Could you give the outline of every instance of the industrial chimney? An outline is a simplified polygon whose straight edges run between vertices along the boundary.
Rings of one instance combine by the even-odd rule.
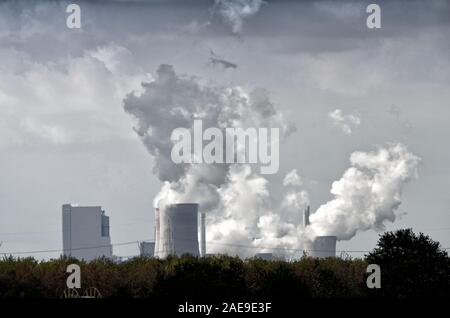
[[[155,210],[155,227],[159,227],[155,231],[155,257],[164,258],[170,255],[175,255],[180,256],[184,254],[190,254],[195,256],[199,256],[198,227],[198,204],[191,203],[170,204]]]
[[[305,227],[309,225],[310,224],[309,220],[310,212],[310,207],[309,205],[304,209],[303,214],[303,226]]]
[[[206,237],[205,218],[206,218],[205,213],[201,213],[200,216],[200,227],[201,225],[200,232],[200,255],[203,257],[205,257],[206,253]]]

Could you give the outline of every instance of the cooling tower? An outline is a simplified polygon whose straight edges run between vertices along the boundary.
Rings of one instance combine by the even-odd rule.
[[[157,249],[155,253],[157,257],[164,258],[170,255],[175,255],[180,256],[187,253],[195,256],[199,256],[198,227],[198,204],[188,203],[181,204],[174,204],[159,208],[158,214],[159,218],[159,226],[158,235],[156,238],[156,245]],[[157,225],[156,220],[155,221],[155,225]]]
[[[336,256],[336,243],[337,239],[336,236],[317,236],[312,242],[308,241],[304,242],[304,250],[308,256],[317,258],[334,257]]]
[[[158,257],[159,255],[159,251],[160,231],[160,219],[159,208],[155,208],[154,213],[155,211],[154,218],[154,240],[155,244],[154,249],[154,257]]]

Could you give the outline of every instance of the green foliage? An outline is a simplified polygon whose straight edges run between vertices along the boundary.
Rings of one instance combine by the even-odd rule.
[[[288,297],[347,297],[364,295],[365,289],[363,285],[366,263],[361,260],[353,260],[329,259],[319,260],[304,258],[296,262],[268,261],[257,259],[242,260],[236,257],[220,256],[201,258],[186,255],[180,258],[171,256],[164,260],[137,257],[123,263],[115,263],[103,258],[88,262],[64,258],[42,262],[38,262],[32,258],[20,259],[9,257],[0,261],[0,297],[60,297],[66,287],[66,268],[68,264],[75,263],[80,264],[82,288],[95,287],[101,291],[103,297],[155,298],[186,299],[235,299],[252,298],[261,300]]]
[[[301,278],[303,283],[307,285],[311,297],[329,298],[334,297],[346,298],[347,297],[362,297],[365,295],[367,288],[365,284],[365,272],[367,265],[365,261],[358,259],[353,260],[349,259],[329,258],[324,259],[304,258],[300,261],[295,263],[297,270],[297,276]]]
[[[441,248],[439,243],[434,241],[428,236],[421,233],[417,235],[410,229],[405,229],[394,232],[387,232],[381,235],[376,248],[366,256],[367,263],[380,265],[381,271],[381,288],[373,291],[372,294],[378,296],[402,298],[411,297],[435,297],[450,296],[450,259],[446,251]]]
[[[276,299],[369,297],[375,296],[390,297],[407,297],[450,296],[450,266],[448,254],[440,248],[439,244],[423,234],[416,235],[410,230],[403,230],[393,233],[389,232],[382,235],[376,248],[365,259],[337,258],[315,259],[307,257],[291,262],[256,259],[243,260],[236,257],[220,256],[201,258],[186,255],[182,257],[169,257],[165,260],[137,257],[125,262],[115,263],[107,259],[99,259],[89,262],[65,258],[39,262],[31,258],[21,258],[5,257],[0,260],[0,297],[60,297],[66,288],[67,265],[75,263],[81,266],[81,293],[89,287],[96,287],[104,297],[115,297],[190,300],[223,300],[233,298],[237,300],[251,299],[260,301]],[[381,268],[381,289],[375,290],[366,288],[367,264],[378,264]]]
[[[185,256],[181,258],[172,257],[167,260],[167,265],[156,287],[155,294],[159,297],[169,297],[173,299],[183,299],[187,297],[191,299],[202,299],[209,298],[213,295],[219,298],[241,296],[245,295],[244,268],[244,262],[236,257],[219,256],[208,258],[198,258],[190,256]]]

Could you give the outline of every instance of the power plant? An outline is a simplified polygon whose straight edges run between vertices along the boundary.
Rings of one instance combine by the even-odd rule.
[[[205,213],[198,214],[198,204],[192,203],[181,203],[167,205],[163,207],[155,208],[155,257],[164,258],[170,255],[175,255],[180,256],[184,254],[190,254],[196,256],[209,256],[206,252],[206,244]],[[336,257],[336,248],[337,236],[318,236],[311,240],[305,240],[303,250],[308,256],[317,258]],[[303,212],[303,224],[306,229],[310,224],[310,208],[308,205]],[[255,257],[268,260],[273,258],[272,253],[257,253]],[[198,220],[200,217],[200,229],[198,229]],[[200,241],[198,239],[199,235]]]
[[[317,258],[336,257],[336,248],[337,236],[318,236],[311,240],[305,240],[304,243],[303,250],[306,255],[312,257]],[[303,223],[305,227],[309,226],[310,207],[308,206],[304,209],[303,218]]]
[[[190,254],[196,256],[200,255],[198,235],[198,204],[192,203],[180,203],[176,204],[172,204],[161,207],[155,208],[155,257],[164,258],[170,255],[175,255],[180,256],[184,254]],[[203,255],[206,254],[205,235],[205,227],[204,214],[201,215],[201,251]]]
[[[160,206],[154,209],[154,242],[139,242],[139,251],[141,256],[148,257],[165,258],[170,255],[181,256],[185,254],[205,257],[210,256],[206,249],[206,213],[199,213],[199,205],[195,203],[177,203]],[[63,255],[81,259],[90,260],[100,257],[113,257],[111,240],[109,234],[109,218],[100,206],[88,207],[80,207],[66,204],[62,206],[63,226]],[[304,240],[303,245],[303,251],[307,256],[317,258],[336,257],[336,248],[337,236],[317,236],[311,240]],[[303,224],[305,228],[310,226],[310,209],[308,205],[303,212]],[[254,257],[270,261],[275,256],[270,253],[257,253]]]

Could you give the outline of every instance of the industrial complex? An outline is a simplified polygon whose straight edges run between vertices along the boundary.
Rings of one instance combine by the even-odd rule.
[[[212,255],[207,253],[206,234],[206,213],[199,213],[199,205],[195,203],[178,203],[161,206],[154,209],[154,242],[139,242],[139,252],[141,256],[149,257],[164,258],[170,255],[180,256],[184,254],[205,257]],[[65,203],[62,207],[63,256],[73,257],[89,261],[99,257],[113,258],[113,253],[109,228],[109,218],[100,206],[75,206]],[[303,253],[308,256],[318,258],[335,257],[337,236],[316,236],[313,240],[306,239],[303,244]],[[309,220],[310,210],[309,205],[303,212],[303,225],[306,229],[310,224]],[[255,257],[270,261],[276,257],[270,253],[256,253]]]
[[[306,239],[303,244],[303,249],[304,253],[308,256],[317,258],[334,257],[336,256],[336,248],[337,236],[317,236],[312,240]],[[303,224],[306,229],[310,224],[309,218],[310,214],[310,208],[311,207],[307,206],[303,214]]]

